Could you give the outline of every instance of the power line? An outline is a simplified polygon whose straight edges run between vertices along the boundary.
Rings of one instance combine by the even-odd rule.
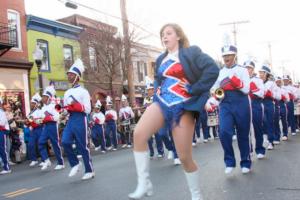
[[[73,9],[77,9],[78,6],[80,6],[87,9],[91,10],[95,12],[97,12],[109,17],[123,21],[122,20],[122,18],[118,16],[113,15],[97,9],[80,3],[74,1],[66,0],[56,0],[58,1],[65,4],[68,7]],[[160,38],[158,35],[151,32],[139,25],[129,20],[127,20],[129,24],[133,25],[133,26],[138,28],[143,31],[155,37]]]

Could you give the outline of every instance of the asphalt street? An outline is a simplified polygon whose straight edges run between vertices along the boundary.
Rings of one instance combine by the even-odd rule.
[[[296,136],[290,136],[289,141],[283,142],[273,150],[267,152],[267,157],[263,160],[258,160],[253,156],[253,166],[250,174],[243,175],[238,166],[230,176],[224,176],[223,152],[219,140],[199,144],[194,149],[194,158],[200,166],[201,174],[201,188],[205,200],[300,200],[300,134]],[[24,162],[21,164],[12,167],[14,173],[0,177],[0,199],[35,200],[127,200],[127,194],[133,191],[136,185],[136,175],[133,157],[131,149],[124,149],[114,152],[110,152],[103,154],[97,152],[93,152],[93,162],[96,174],[94,179],[87,181],[81,181],[82,171],[76,177],[68,178],[70,168],[67,162],[66,169],[59,171],[53,171],[53,165],[49,171],[40,171],[39,167],[31,168],[28,167],[29,162]],[[149,200],[190,200],[187,184],[181,166],[174,166],[172,160],[163,159],[155,159],[150,162],[151,177],[154,187],[154,195],[151,197],[143,198]],[[237,160],[239,163],[239,152],[234,141]]]

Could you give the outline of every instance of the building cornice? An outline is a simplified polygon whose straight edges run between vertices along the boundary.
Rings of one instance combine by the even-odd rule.
[[[71,39],[78,40],[79,36],[79,35],[83,30],[83,28],[76,26],[57,21],[46,19],[31,15],[26,15],[27,20],[26,27],[27,25],[27,30],[32,30],[40,32],[47,33],[53,35],[67,38]]]
[[[33,65],[33,63],[25,60],[4,58],[0,58],[0,68],[9,68],[20,69],[31,70],[31,69]]]

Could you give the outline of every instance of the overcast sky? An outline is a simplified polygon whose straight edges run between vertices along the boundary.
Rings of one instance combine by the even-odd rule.
[[[249,21],[249,23],[241,24],[237,26],[237,45],[239,53],[239,62],[242,63],[249,58],[255,58],[258,68],[267,60],[269,60],[269,52],[268,43],[271,44],[272,61],[275,74],[280,75],[285,74],[289,74],[297,80],[300,80],[299,50],[300,46],[300,10],[296,0],[205,0],[127,0],[127,11],[129,20],[140,26],[157,35],[149,37],[142,42],[156,46],[161,47],[158,35],[160,28],[166,23],[172,22],[177,23],[182,26],[191,43],[196,45],[216,59],[221,59],[220,49],[224,43],[224,35],[229,35],[233,44],[233,26],[229,25],[225,26],[219,24],[236,21]],[[79,6],[77,10],[73,10],[64,6],[59,0],[25,0],[26,12],[41,17],[51,19],[58,19],[76,13],[114,25],[118,27],[120,32],[122,32],[120,20],[90,10]],[[77,0],[75,1],[101,11],[115,16],[120,17],[120,5],[119,0]],[[146,35],[146,33],[140,33]]]

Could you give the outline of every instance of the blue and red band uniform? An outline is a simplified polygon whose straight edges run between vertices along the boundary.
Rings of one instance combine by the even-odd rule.
[[[117,149],[118,147],[117,129],[117,123],[116,125],[117,119],[117,114],[115,110],[111,109],[110,109],[105,112],[105,122],[106,126],[105,130],[106,138],[106,145],[107,147],[111,147],[113,144],[113,149]]]
[[[92,117],[92,121],[91,128],[92,134],[91,134],[93,142],[96,148],[102,147],[101,148],[102,151],[106,151],[106,145],[105,136],[104,127],[105,117],[103,113],[101,112],[97,112],[99,113],[94,113]]]
[[[49,159],[48,153],[47,150],[47,145],[48,140],[50,140],[57,160],[58,161],[58,165],[64,165],[64,161],[63,160],[61,146],[60,148],[59,141],[58,125],[57,123],[59,119],[59,114],[57,110],[55,108],[55,104],[51,103],[50,101],[50,100],[53,96],[54,98],[55,90],[50,88],[53,86],[50,86],[45,89],[43,96],[48,96],[48,100],[50,103],[46,104],[43,106],[41,111],[43,116],[43,129],[39,138],[39,151],[41,155],[42,160],[44,161],[48,159]]]
[[[68,158],[71,168],[79,164],[79,161],[72,147],[74,140],[77,148],[81,154],[83,159],[84,164],[86,173],[93,172],[92,159],[91,161],[90,151],[87,146],[88,140],[88,132],[87,116],[91,111],[90,95],[87,90],[79,85],[76,85],[66,91],[64,97],[64,101],[66,110],[70,113],[69,119],[63,132],[62,141],[63,146]]]
[[[37,161],[37,159],[36,146],[37,146],[43,129],[43,125],[41,122],[41,120],[43,116],[42,112],[38,107],[30,112],[28,117],[29,119],[26,125],[30,127],[30,134],[29,138],[28,149],[29,159],[32,161]]]
[[[255,151],[257,155],[261,154],[263,157],[265,154],[265,148],[263,145],[263,115],[264,117],[263,108],[264,88],[264,84],[262,80],[254,74],[250,77],[250,88],[249,95],[251,99],[252,117],[252,122],[254,130],[255,142]],[[253,61],[249,61],[244,63],[244,66],[248,68],[249,67],[254,69],[255,68],[255,64]]]
[[[249,100],[248,95],[250,88],[250,78],[247,69],[241,66],[235,64],[232,66],[224,66],[220,72],[217,80],[212,88],[213,91],[221,87],[224,91],[224,98],[220,101],[219,108],[219,112],[220,138],[221,142],[224,152],[224,160],[226,167],[231,168],[236,167],[236,161],[232,144],[232,139],[235,126],[237,131],[238,144],[240,152],[241,159],[240,164],[241,168],[251,168],[250,147],[250,142],[249,137],[251,118],[251,108]],[[222,48],[223,55],[236,55],[237,51],[234,46],[230,46],[230,48]]]
[[[10,167],[8,162],[9,158],[8,155],[8,151],[6,147],[6,136],[7,132],[11,129],[9,127],[7,118],[5,113],[3,109],[1,107],[0,110],[0,156],[2,160],[3,164],[3,170],[8,171],[10,170]],[[1,98],[0,99],[0,103],[2,104],[3,102]]]

